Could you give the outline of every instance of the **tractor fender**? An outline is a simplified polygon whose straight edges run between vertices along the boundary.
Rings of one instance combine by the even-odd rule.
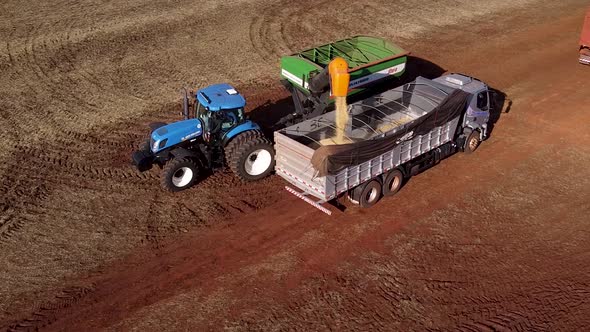
[[[249,120],[235,127],[225,134],[223,138],[223,144],[224,146],[234,137],[238,135],[243,132],[253,130],[259,130],[261,129],[259,125]]]
[[[168,152],[175,158],[198,158],[201,156],[198,152],[186,149],[182,147],[177,147]]]

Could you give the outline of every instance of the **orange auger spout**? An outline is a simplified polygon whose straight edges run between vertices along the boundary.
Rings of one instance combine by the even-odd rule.
[[[350,75],[348,72],[348,64],[345,59],[340,57],[336,57],[329,63],[328,70],[330,77],[330,84],[331,88],[332,96],[337,97],[343,97],[347,96],[350,79]]]

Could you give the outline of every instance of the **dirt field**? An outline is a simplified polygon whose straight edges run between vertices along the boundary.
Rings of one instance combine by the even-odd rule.
[[[45,4],[8,0],[0,4],[0,137],[2,142],[0,180],[0,330],[154,330],[368,330],[423,331],[456,330],[583,331],[590,326],[590,138],[587,127],[590,122],[590,68],[577,65],[577,41],[587,0],[568,0],[547,4],[542,1],[424,1],[420,4],[397,1],[199,1],[54,1]],[[441,70],[464,72],[482,79],[506,94],[512,103],[508,113],[501,114],[490,137],[473,156],[458,154],[410,180],[399,194],[366,211],[352,207],[330,218],[281,190],[285,183],[276,175],[258,183],[242,184],[227,171],[218,173],[189,191],[171,195],[159,189],[158,172],[138,173],[129,165],[129,154],[147,134],[146,123],[178,119],[180,86],[199,87],[221,81],[233,82],[248,99],[250,113],[263,123],[290,104],[278,81],[278,56],[320,43],[358,34],[378,35],[394,41],[432,64],[418,67],[428,74]]]

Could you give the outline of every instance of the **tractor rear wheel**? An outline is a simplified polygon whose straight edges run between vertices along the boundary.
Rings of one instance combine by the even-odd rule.
[[[253,181],[261,179],[269,175],[274,167],[274,149],[272,143],[259,132],[245,132],[234,139],[228,146],[226,159],[231,170],[241,179],[245,181]],[[232,146],[232,142],[236,142]]]
[[[197,164],[192,160],[185,158],[173,158],[166,163],[163,169],[163,172],[161,180],[161,185],[167,190],[173,192],[177,192],[191,187],[197,181],[199,169]]]
[[[257,138],[264,138],[264,135],[258,130],[251,130],[241,133],[235,137],[226,145],[224,149],[226,162],[229,164],[230,159],[237,147],[244,143],[245,141],[250,140]]]

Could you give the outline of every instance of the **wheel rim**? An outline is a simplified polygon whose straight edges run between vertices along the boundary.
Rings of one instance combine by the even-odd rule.
[[[262,174],[267,171],[270,166],[272,162],[272,157],[269,151],[265,149],[258,149],[249,154],[245,162],[245,169],[246,173],[252,176],[256,176]]]
[[[473,137],[470,141],[469,143],[469,147],[472,151],[476,149],[478,145],[479,142],[477,138]]]
[[[175,171],[172,177],[172,182],[174,186],[179,187],[183,187],[185,186],[192,180],[193,176],[193,172],[191,168],[187,167],[182,167]]]
[[[375,189],[374,187],[367,193],[366,200],[369,204],[370,203],[374,202],[376,199],[378,195],[378,191],[376,187]]]
[[[390,188],[389,186],[390,191],[393,191],[397,189],[401,181],[399,177],[398,176],[394,176],[390,184]]]

